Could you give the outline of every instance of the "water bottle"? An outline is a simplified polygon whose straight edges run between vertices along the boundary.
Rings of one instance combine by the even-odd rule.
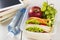
[[[15,16],[12,20],[10,24],[8,25],[8,29],[9,33],[13,34],[14,36],[20,33],[21,32],[20,28],[20,24],[22,20],[24,14],[26,10],[26,8],[23,8],[19,10],[18,11]]]

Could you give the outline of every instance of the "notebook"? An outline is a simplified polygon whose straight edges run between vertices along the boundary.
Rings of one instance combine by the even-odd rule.
[[[0,0],[0,11],[1,11],[14,7],[20,5],[22,5],[22,2],[18,0]]]

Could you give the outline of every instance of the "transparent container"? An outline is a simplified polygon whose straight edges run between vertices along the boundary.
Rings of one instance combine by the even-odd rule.
[[[34,6],[38,6],[41,7],[41,5],[39,4],[43,4],[42,3],[38,4],[40,3],[35,4],[35,3],[28,6],[23,18],[21,25],[21,29],[23,30],[23,33],[27,38],[37,40],[50,40],[52,36],[56,33],[56,25],[55,27],[56,23],[54,23],[52,30],[50,33],[39,33],[29,32],[25,30],[26,25],[26,21],[28,18],[28,13],[30,8]]]

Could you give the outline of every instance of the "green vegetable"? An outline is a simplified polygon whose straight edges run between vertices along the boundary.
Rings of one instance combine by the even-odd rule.
[[[44,30],[43,29],[36,26],[32,26],[25,29],[32,32],[44,32]]]
[[[41,9],[42,12],[43,10],[43,13],[46,9],[47,8],[43,6]]]
[[[47,7],[48,5],[47,1],[46,3],[45,1],[43,4],[44,7]]]
[[[50,5],[46,2],[44,2],[42,6],[41,10],[43,13],[43,18],[48,19],[51,21],[47,22],[48,26],[52,26],[54,23],[55,14],[57,13],[56,9],[52,6]]]
[[[46,12],[45,10],[45,14],[48,15],[49,13],[48,9]]]
[[[47,8],[47,10],[50,10],[48,11],[52,10],[52,7],[48,5]]]
[[[32,20],[28,20],[27,19],[26,24],[31,24],[29,23],[36,24],[41,24],[35,19],[30,19]]]

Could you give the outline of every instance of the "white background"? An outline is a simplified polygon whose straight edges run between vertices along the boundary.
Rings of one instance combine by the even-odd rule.
[[[53,3],[55,6],[58,12],[57,13],[57,17],[56,18],[57,22],[55,23],[57,23],[56,28],[56,33],[53,37],[52,40],[60,40],[60,1],[58,0],[48,0],[49,3]],[[20,39],[13,37],[15,38],[12,38],[9,36],[8,35],[7,25],[9,24],[10,20],[4,23],[5,24],[0,24],[0,40],[18,40]],[[28,0],[26,0],[26,1],[27,1]],[[40,1],[41,0],[39,0],[39,1]],[[24,40],[25,40],[25,39],[24,38]]]

